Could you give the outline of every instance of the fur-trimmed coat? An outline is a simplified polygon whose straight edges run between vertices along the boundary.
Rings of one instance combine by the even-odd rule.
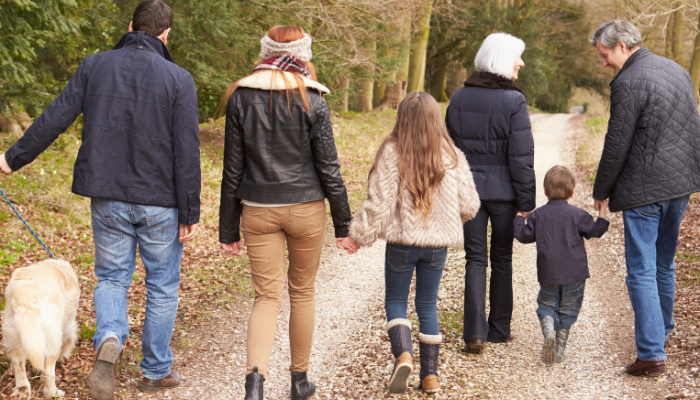
[[[428,247],[459,246],[463,245],[463,223],[475,216],[481,205],[469,165],[461,151],[455,147],[458,157],[458,163],[455,168],[447,169],[438,191],[434,194],[432,210],[427,217],[421,212],[415,209],[410,195],[406,187],[402,188],[402,201],[400,209],[398,200],[399,186],[398,155],[395,143],[387,143],[377,163],[377,167],[369,178],[368,197],[358,214],[351,220],[349,236],[361,246],[370,246],[379,238],[391,243]],[[446,154],[444,158],[446,165],[451,161]]]

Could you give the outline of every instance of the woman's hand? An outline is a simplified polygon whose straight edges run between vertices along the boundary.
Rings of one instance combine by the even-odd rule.
[[[222,249],[228,253],[233,256],[241,256],[242,242],[238,241],[239,242],[227,243],[222,244]]]
[[[338,242],[337,240],[337,247],[345,250],[349,253],[347,254],[352,254],[359,250],[359,245],[351,238],[349,237],[345,237],[347,238],[343,238]]]

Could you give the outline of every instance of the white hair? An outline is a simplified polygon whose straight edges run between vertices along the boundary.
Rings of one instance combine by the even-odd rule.
[[[474,64],[479,71],[492,73],[508,79],[512,80],[515,63],[525,50],[525,44],[522,40],[507,33],[495,33],[488,36],[482,44],[475,58]]]

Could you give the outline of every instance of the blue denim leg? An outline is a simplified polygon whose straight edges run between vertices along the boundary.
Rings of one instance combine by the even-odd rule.
[[[419,332],[425,335],[439,335],[439,324],[437,312],[437,298],[442,274],[445,266],[447,251],[447,247],[435,248],[427,248],[421,248],[421,255],[416,267],[416,290],[415,305],[420,324]]]
[[[177,234],[179,230],[177,209],[134,205],[122,202],[92,199],[93,234],[95,241],[95,271],[98,281],[94,295],[97,325],[93,343],[96,350],[108,336],[117,338],[121,347],[128,337],[129,331],[127,308],[127,294],[135,268],[135,253],[137,244],[146,269],[146,285],[148,289],[147,307],[142,339],[144,360],[140,364],[146,378],[159,379],[169,374],[172,358],[169,346],[177,308],[182,246],[179,242]]]
[[[146,270],[147,304],[142,339],[143,359],[140,366],[146,378],[158,379],[169,376],[173,358],[170,348],[171,338],[178,307],[178,290],[180,282],[180,266],[184,244],[179,242],[178,212],[176,208],[170,208],[147,206],[133,206],[133,212],[139,222],[136,229],[140,254]]]
[[[420,248],[413,246],[409,246],[387,243],[385,253],[385,306],[387,321],[399,318],[403,319],[407,319],[407,305],[411,282],[414,269],[419,258]]]
[[[558,313],[558,321],[556,325],[556,329],[570,329],[571,327],[576,321],[581,309],[584,296],[585,285],[585,281],[583,281],[578,283],[560,286],[560,299]]]
[[[555,322],[555,326],[558,322],[558,312],[560,300],[560,291],[558,285],[548,285],[540,284],[540,290],[537,299],[538,307],[536,311],[539,320],[541,321],[547,316],[552,317]]]
[[[628,275],[626,280],[631,301],[635,314],[635,336],[639,360],[643,361],[666,360],[666,354],[664,350],[664,342],[673,325],[673,304],[675,276],[675,268],[674,261],[679,229],[689,196],[623,211],[625,231],[625,250]]]
[[[91,213],[93,236],[95,243],[95,273],[98,280],[94,293],[94,303],[96,314],[96,331],[93,337],[93,344],[96,351],[109,336],[118,339],[120,349],[129,336],[129,327],[127,309],[127,293],[131,284],[135,266],[136,234],[130,218],[127,204],[115,202],[110,202],[93,199],[91,203]]]
[[[661,308],[665,330],[665,339],[675,327],[673,316],[675,287],[675,256],[678,243],[679,230],[682,219],[688,204],[690,196],[683,197],[669,201],[666,211],[659,224],[659,233],[656,245],[657,251],[657,283]]]

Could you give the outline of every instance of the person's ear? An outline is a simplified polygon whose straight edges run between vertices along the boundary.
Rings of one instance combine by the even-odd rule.
[[[128,32],[133,32],[133,21],[130,21],[128,29]]]

